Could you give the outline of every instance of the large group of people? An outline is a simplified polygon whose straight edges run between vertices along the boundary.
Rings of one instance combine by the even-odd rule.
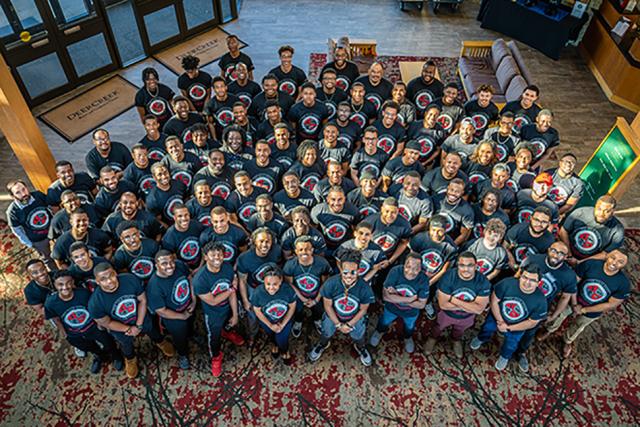
[[[420,348],[431,354],[449,329],[454,356],[464,356],[463,335],[480,318],[482,325],[468,347],[475,351],[499,332],[504,338],[494,367],[502,371],[513,359],[524,372],[530,368],[526,353],[535,340],[546,340],[567,323],[562,352],[568,357],[578,336],[590,324],[619,305],[629,296],[622,223],[615,217],[616,199],[605,194],[592,206],[580,206],[584,184],[575,172],[576,156],[566,151],[555,153],[561,139],[553,126],[553,112],[538,107],[539,88],[529,85],[518,100],[497,108],[491,86],[481,86],[473,98],[462,105],[456,83],[437,80],[435,63],[427,60],[420,75],[408,83],[387,81],[382,64],[376,62],[361,76],[345,47],[337,47],[334,59],[320,71],[318,86],[310,81],[304,71],[292,64],[294,47],[279,48],[280,64],[255,83],[251,58],[239,51],[237,38],[229,35],[218,77],[199,69],[198,57],[185,56],[177,93],[159,81],[158,71],[145,67],[135,102],[146,136],[133,145],[112,141],[106,128],[92,132],[94,148],[86,155],[86,172],[63,159],[56,163],[57,179],[44,194],[15,179],[6,186],[14,199],[6,215],[16,238],[40,254],[25,265],[29,281],[24,290],[27,303],[52,322],[80,356],[94,354],[91,372],[98,373],[106,362],[133,379],[138,373],[136,338],[146,334],[165,356],[177,356],[179,368],[190,367],[190,342],[206,335],[213,377],[222,375],[223,339],[238,347],[254,344],[261,330],[271,344],[271,356],[290,366],[295,356],[288,343],[304,334],[315,338],[305,357],[315,363],[336,335],[348,335],[363,366],[372,364],[371,348],[377,347],[397,320],[407,353],[415,352],[414,334],[421,314],[429,319]],[[378,311],[377,322],[370,321],[369,313]]]

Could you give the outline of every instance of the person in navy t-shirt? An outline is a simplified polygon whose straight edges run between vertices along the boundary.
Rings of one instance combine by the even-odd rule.
[[[501,347],[500,355],[495,365],[497,370],[502,371],[507,367],[509,361],[516,350],[521,339],[527,330],[534,328],[547,316],[547,301],[543,293],[538,287],[540,280],[540,270],[534,265],[529,265],[521,268],[519,278],[509,277],[496,284],[492,293],[490,301],[491,310],[484,323],[481,331],[471,342],[471,350],[477,350],[485,343],[489,341],[496,331],[500,331],[504,336],[504,341]]]
[[[369,343],[374,347],[378,346],[383,335],[394,321],[399,318],[403,321],[404,328],[405,352],[414,353],[415,345],[412,337],[420,311],[425,307],[429,292],[429,278],[422,273],[422,262],[419,254],[412,252],[406,257],[403,265],[397,265],[390,270],[383,285],[383,292],[384,310],[372,335]]]

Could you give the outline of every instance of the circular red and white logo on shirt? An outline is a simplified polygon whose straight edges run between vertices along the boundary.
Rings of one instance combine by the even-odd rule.
[[[198,101],[199,101],[205,98],[207,94],[206,88],[200,84],[196,83],[190,87],[188,92],[191,99]]]
[[[434,249],[423,251],[421,256],[422,260],[422,264],[425,271],[429,273],[433,273],[437,272],[444,263],[444,259],[441,253]]]
[[[242,206],[239,211],[239,215],[242,220],[246,222],[257,211],[256,207],[254,203],[247,203]]]
[[[224,250],[224,261],[229,261],[233,259],[235,255],[236,251],[236,250],[235,246],[226,241],[222,241],[222,243],[225,249]]]
[[[380,96],[378,94],[374,93],[370,93],[365,95],[365,99],[372,103],[377,111],[379,111],[382,104],[382,100]]]
[[[350,120],[355,123],[362,128],[364,128],[367,123],[367,118],[364,114],[357,112],[356,112],[351,115]]]
[[[431,154],[434,148],[434,142],[431,137],[423,136],[425,137],[421,137],[417,140],[420,145],[421,149],[420,150],[420,155],[421,157],[425,157]]]
[[[342,76],[338,76],[336,79],[336,87],[337,87],[342,90],[345,91],[349,88],[350,82],[346,77]]]
[[[301,127],[304,132],[308,134],[315,134],[318,130],[320,124],[320,120],[316,117],[312,115],[304,115],[301,121]]]
[[[244,104],[247,109],[251,106],[252,102],[252,99],[250,95],[242,93],[243,94],[238,94],[238,97],[240,101]]]
[[[63,318],[64,321],[71,329],[76,330],[81,329],[86,326],[87,326],[91,319],[89,312],[85,308],[79,307],[74,307],[64,313]]]
[[[600,237],[598,232],[594,230],[588,229],[584,229],[578,231],[574,236],[574,244],[577,249],[582,253],[587,254],[595,251],[600,245]]]
[[[529,141],[529,142],[533,150],[534,158],[538,158],[543,155],[546,149],[546,145],[543,140],[537,139],[536,139]]]
[[[518,217],[518,222],[522,223],[523,222],[529,222],[533,213],[533,209],[532,209],[528,207],[524,207],[519,210],[517,215]]]
[[[314,174],[312,175],[307,175],[302,181],[302,187],[306,189],[312,193],[315,188],[315,187],[319,181],[319,177]]]
[[[225,71],[226,77],[228,81],[236,81],[237,79],[237,73],[235,69],[236,68],[236,64],[231,64],[229,65],[228,65]]]
[[[445,113],[443,113],[437,118],[437,122],[442,126],[445,131],[450,131],[454,123],[453,118],[449,115]]]
[[[495,145],[495,148],[497,157],[500,162],[504,161],[508,156],[508,152],[506,148],[503,144],[498,144]]]
[[[395,141],[390,137],[386,135],[384,135],[378,139],[377,146],[382,149],[385,153],[390,154],[393,150],[395,146]]]
[[[167,218],[173,219],[174,215],[173,212],[175,207],[177,203],[182,203],[182,199],[179,196],[175,195],[177,196],[172,196],[167,202],[165,206],[165,214]]]
[[[521,129],[524,126],[531,123],[527,115],[520,115],[515,118],[514,123],[514,128],[517,130]]]
[[[488,122],[487,117],[483,114],[476,114],[471,117],[471,119],[476,130],[481,130],[485,128],[487,126]]]
[[[370,270],[371,268],[371,264],[366,260],[361,258],[358,269],[358,274],[359,276],[363,276],[367,274]]]
[[[139,259],[134,261],[130,268],[131,273],[137,277],[142,279],[146,279],[150,277],[153,272],[154,263],[150,260],[144,259]]]
[[[583,299],[591,304],[597,304],[601,302],[606,299],[608,295],[608,291],[605,284],[598,280],[587,280],[584,285],[582,291],[582,295]]]
[[[293,81],[286,79],[279,82],[279,90],[284,92],[291,96],[293,96],[296,91],[297,86],[296,85]]]
[[[172,178],[181,182],[187,187],[189,187],[191,183],[192,179],[191,173],[188,172],[188,171],[182,170],[173,171]]]
[[[259,187],[265,190],[270,193],[273,189],[275,186],[275,184],[271,176],[266,174],[257,174],[252,181],[252,182],[254,186]]]
[[[374,242],[380,246],[385,252],[388,251],[394,247],[397,241],[396,237],[388,233],[385,233],[378,236],[374,237]]]
[[[408,205],[401,203],[400,203],[398,207],[399,207],[399,211],[398,212],[402,217],[408,221],[411,221],[413,215]]]
[[[433,101],[433,96],[431,92],[426,90],[421,90],[416,94],[415,99],[416,106],[421,110],[425,110],[429,104],[430,105]]]
[[[476,269],[479,273],[483,274],[487,274],[492,271],[494,267],[492,262],[490,260],[483,258],[478,258],[476,262]]]
[[[287,311],[288,307],[287,305],[279,301],[274,302],[270,303],[265,306],[265,312],[274,320],[278,320],[282,319],[285,315]]]
[[[181,258],[187,261],[191,261],[198,257],[200,250],[200,248],[198,240],[194,238],[189,238],[183,241],[178,250]]]
[[[216,119],[220,125],[224,127],[230,125],[233,121],[233,114],[231,110],[227,108],[222,108],[216,112]]]
[[[568,194],[564,188],[557,186],[553,186],[549,192],[548,194],[548,198],[557,204],[561,204],[565,202],[568,198]]]
[[[136,316],[137,306],[137,299],[127,296],[126,296],[116,301],[114,313],[116,317],[124,322],[131,319]]]
[[[228,185],[223,183],[217,183],[219,184],[215,184],[212,188],[212,195],[220,197],[225,200],[227,199],[230,193],[230,189]]]
[[[190,288],[189,281],[185,278],[181,278],[174,284],[173,293],[173,298],[174,302],[178,304],[182,304],[186,302],[186,301],[190,299]]]
[[[326,234],[328,238],[332,241],[337,242],[342,240],[345,236],[347,232],[347,228],[342,222],[334,221],[329,223],[326,227]]]
[[[50,214],[46,209],[42,208],[37,208],[30,212],[28,219],[28,223],[32,229],[37,230],[42,230],[48,228],[50,221]]]
[[[359,307],[358,301],[356,301],[353,297],[349,295],[350,296],[343,296],[334,300],[334,307],[339,317],[346,318],[350,317],[355,314]]]
[[[315,291],[319,286],[319,282],[317,278],[310,274],[307,274],[296,277],[296,284],[298,288],[302,291],[307,293],[311,293]]]
[[[526,316],[526,308],[521,301],[505,298],[502,303],[502,316],[508,319],[513,323],[518,321],[522,319]]]
[[[149,103],[148,107],[150,112],[155,115],[159,116],[163,114],[167,111],[167,105],[165,101],[161,99],[154,99]]]

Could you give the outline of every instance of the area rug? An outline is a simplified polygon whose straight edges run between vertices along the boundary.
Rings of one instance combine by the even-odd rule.
[[[458,62],[458,58],[450,57],[412,56],[394,55],[379,55],[376,60],[381,63],[385,69],[384,76],[393,83],[401,79],[399,62],[424,62],[428,60],[432,60],[436,63],[442,82],[445,83],[452,82],[458,84],[459,92],[458,100],[463,103],[467,100],[462,88],[462,84],[457,73]],[[311,53],[309,61],[309,70],[308,75],[310,80],[318,80],[321,69],[328,61],[328,55],[325,53]]]
[[[181,64],[182,58],[188,55],[192,55],[200,58],[200,67],[203,67],[217,60],[227,52],[226,37],[230,34],[221,28],[216,28],[184,41],[152,56],[172,71],[177,75],[181,75],[184,71]],[[248,45],[239,39],[239,48],[242,49]]]
[[[88,373],[89,360],[77,359],[69,346],[22,301],[21,290],[25,283],[23,268],[28,256],[15,254],[21,248],[5,226],[0,228],[0,260],[11,260],[2,273],[1,335],[3,356],[0,360],[0,425],[60,425],[273,426],[449,426],[472,425],[524,426],[545,425],[623,426],[640,424],[640,365],[640,311],[638,294],[640,231],[628,231],[626,242],[633,256],[629,272],[634,285],[633,296],[623,306],[597,323],[579,338],[574,358],[565,361],[560,354],[560,342],[556,340],[531,348],[529,373],[523,375],[514,364],[501,374],[494,369],[498,338],[478,352],[467,352],[462,360],[453,359],[450,345],[440,344],[433,356],[425,357],[421,350],[411,355],[403,353],[401,341],[394,331],[385,336],[379,348],[373,352],[374,365],[364,368],[343,338],[336,339],[318,362],[312,365],[303,356],[317,336],[309,329],[291,347],[297,359],[291,368],[271,359],[268,348],[261,344],[253,350],[224,348],[223,376],[216,380],[211,377],[206,349],[194,347],[193,368],[187,372],[178,370],[175,360],[166,360],[145,340],[141,345],[142,365],[140,378],[131,381],[107,367],[97,376]],[[418,324],[417,344],[422,345],[431,322],[423,320]],[[375,314],[369,323],[370,330],[375,322]]]
[[[134,105],[134,101],[138,88],[120,75],[116,75],[111,78],[84,92],[66,101],[62,104],[40,115],[39,118],[65,139],[69,142],[73,142],[117,116],[126,111]]]

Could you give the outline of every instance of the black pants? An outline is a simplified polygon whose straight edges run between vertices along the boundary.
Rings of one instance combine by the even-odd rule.
[[[188,320],[168,319],[162,318],[161,321],[163,326],[171,336],[178,355],[183,356],[188,356],[188,338],[192,335],[193,327],[193,322],[194,316],[191,316]]]
[[[105,331],[101,330],[94,326],[83,334],[75,335],[68,335],[66,339],[73,346],[85,352],[91,353],[97,357],[103,362],[107,362],[109,359],[116,360],[123,358],[120,353],[112,336]]]
[[[221,345],[221,334],[223,329],[231,315],[231,309],[227,304],[226,306],[207,309],[205,311],[204,317],[210,355],[213,358],[217,357],[220,353]]]
[[[321,320],[322,316],[324,312],[323,303],[321,299],[320,301],[310,308],[312,320],[315,321]],[[293,317],[294,322],[298,322],[302,323],[304,319],[304,312],[306,307],[300,300],[296,300],[297,304],[296,305],[296,310]]]
[[[112,335],[119,344],[122,354],[127,359],[131,359],[136,357],[134,345],[134,341],[135,337],[125,335],[123,332],[110,331]],[[155,344],[162,342],[164,338],[160,332],[155,322],[151,321],[151,316],[147,313],[140,335],[146,334]]]

